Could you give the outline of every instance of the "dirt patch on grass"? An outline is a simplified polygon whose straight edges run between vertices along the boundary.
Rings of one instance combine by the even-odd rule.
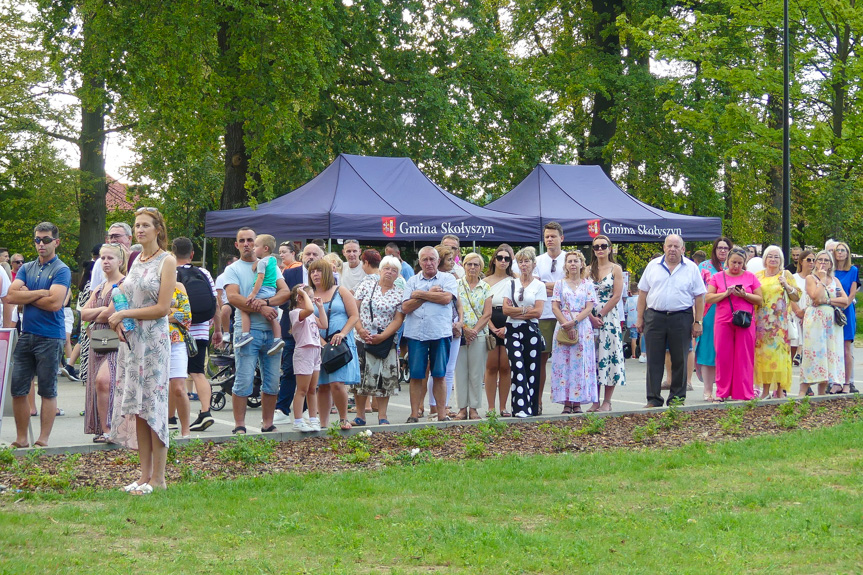
[[[487,419],[475,425],[444,428],[419,428],[411,432],[312,438],[282,443],[254,436],[218,445],[199,441],[172,449],[168,464],[168,482],[175,483],[220,478],[226,479],[282,473],[336,472],[351,469],[377,469],[392,465],[417,465],[433,460],[479,459],[511,454],[524,455],[567,452],[580,453],[622,448],[635,450],[678,447],[695,441],[712,442],[769,434],[778,434],[797,429],[814,429],[835,425],[850,418],[863,417],[863,399],[848,396],[821,401],[758,405],[752,402],[729,404],[726,408],[685,411],[674,409],[660,413],[642,413],[603,418],[576,416],[548,422]],[[74,456],[55,455],[17,459],[4,456],[0,461],[0,484],[7,486],[6,495],[22,491],[66,491],[80,488],[115,489],[137,479],[137,458],[133,453],[114,450]],[[45,477],[66,478],[46,484]]]

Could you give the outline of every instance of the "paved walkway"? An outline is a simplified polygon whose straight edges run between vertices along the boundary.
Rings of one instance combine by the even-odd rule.
[[[65,411],[65,415],[56,419],[50,442],[50,452],[102,450],[105,446],[92,444],[92,435],[84,435],[83,428],[84,385],[70,380],[63,376],[59,376],[58,406]],[[612,402],[614,413],[642,411],[645,403],[645,365],[635,360],[626,360],[627,385],[616,389]],[[408,429],[419,424],[403,425],[410,413],[408,387],[404,383],[402,392],[389,400],[388,419],[394,424],[390,426],[378,426],[376,414],[367,414],[368,427],[375,431],[399,431]],[[192,433],[192,438],[199,437],[206,440],[223,441],[231,436],[231,430],[234,426],[231,415],[231,400],[228,399],[224,410],[212,412],[216,422],[206,432]],[[0,445],[7,445],[15,439],[14,421],[11,412],[11,406],[7,406],[0,425]],[[693,373],[692,384],[694,389],[688,393],[686,405],[690,407],[704,406],[703,395],[703,385]],[[246,426],[250,434],[260,434],[260,408],[254,409],[247,410]],[[562,407],[551,402],[548,388],[543,398],[544,417],[560,415]],[[291,431],[291,424],[282,424],[278,433],[266,434],[274,439],[287,440],[299,438],[300,434]],[[856,352],[855,372],[863,377],[863,350]],[[796,395],[799,381],[799,369],[795,368],[792,390]],[[36,416],[31,421],[34,432],[38,434],[39,422]],[[200,404],[193,402],[192,411],[196,414]],[[455,406],[454,393],[449,405]],[[485,407],[479,411],[482,416],[485,412]],[[338,416],[331,416],[331,422]],[[352,420],[355,414],[349,414]]]

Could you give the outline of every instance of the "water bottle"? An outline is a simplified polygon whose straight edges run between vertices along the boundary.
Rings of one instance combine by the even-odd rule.
[[[113,293],[112,297],[116,311],[121,311],[129,309],[128,299],[122,291],[118,289],[118,285],[116,284],[112,286],[113,288]],[[135,320],[131,318],[123,318],[123,329],[127,332],[133,331],[135,328]]]

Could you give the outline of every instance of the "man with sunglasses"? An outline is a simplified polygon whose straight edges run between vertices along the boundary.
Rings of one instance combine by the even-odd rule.
[[[636,326],[637,331],[644,334],[644,343],[647,350],[647,408],[662,407],[661,385],[664,368],[665,354],[654,351],[668,349],[671,361],[671,384],[668,405],[676,398],[686,400],[687,358],[692,338],[701,336],[706,288],[697,265],[684,256],[684,243],[681,236],[673,234],[666,237],[664,244],[664,255],[649,262],[638,284],[639,289]]]
[[[533,276],[545,283],[547,297],[538,323],[545,345],[541,354],[538,397],[538,415],[542,414],[542,400],[546,379],[546,368],[552,349],[554,331],[557,321],[552,310],[551,297],[553,293],[555,283],[565,276],[565,263],[566,255],[562,250],[562,242],[564,238],[562,226],[556,222],[548,222],[543,228],[543,239],[546,249],[546,253],[537,256]]]
[[[11,256],[10,262],[11,266],[11,280],[15,281],[14,280],[16,276],[18,271],[24,262],[24,258],[22,254],[16,253]]]
[[[119,244],[121,247],[129,256],[127,264],[127,269],[131,268],[133,262],[140,252],[130,250],[131,244],[132,231],[130,225],[124,222],[114,222],[109,228],[105,236],[105,243],[110,244]],[[101,285],[104,281],[101,258],[99,258],[95,261],[91,275],[91,280],[90,285],[94,287]]]
[[[42,222],[34,228],[34,242],[39,258],[21,267],[7,295],[8,304],[24,306],[21,334],[15,349],[11,383],[11,391],[17,438],[11,445],[16,448],[28,448],[27,435],[30,412],[27,398],[34,374],[38,382],[38,393],[42,398],[40,434],[34,445],[41,447],[47,447],[57,410],[57,363],[63,348],[66,335],[63,305],[71,284],[71,271],[55,254],[60,241],[58,228],[50,222]]]

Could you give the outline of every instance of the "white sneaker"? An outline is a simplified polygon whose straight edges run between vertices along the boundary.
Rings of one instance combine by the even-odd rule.
[[[278,424],[283,424],[292,423],[292,419],[289,414],[285,414],[281,409],[276,409],[274,413],[273,422],[276,426]]]
[[[311,427],[312,431],[317,432],[321,431],[321,426],[319,418],[311,418],[309,421],[309,426]]]
[[[293,430],[302,432],[306,433],[314,431],[312,427],[303,420],[293,422]]]
[[[640,363],[647,363],[647,358],[645,354],[641,354],[643,355],[639,356],[638,361]]]

